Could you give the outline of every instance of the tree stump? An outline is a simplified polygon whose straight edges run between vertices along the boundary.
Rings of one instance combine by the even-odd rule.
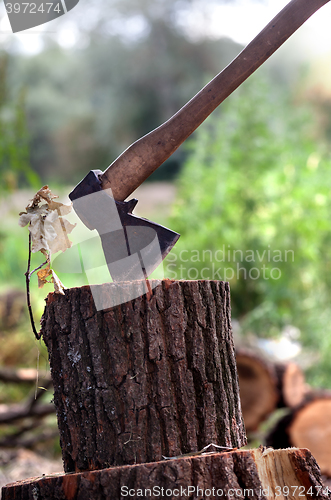
[[[70,500],[74,499],[113,500],[128,498],[135,500],[142,498],[196,499],[223,498],[262,500],[287,499],[301,500],[305,498],[324,500],[329,499],[329,489],[323,485],[318,465],[308,449],[273,450],[264,448],[255,450],[239,450],[230,452],[180,458],[154,463],[115,467],[96,471],[46,476],[10,484],[2,489],[2,500]]]
[[[217,281],[164,281],[150,282],[152,291],[133,299],[132,287],[142,287],[141,283],[113,283],[69,289],[62,295],[52,293],[48,296],[42,323],[42,334],[48,350],[54,389],[54,402],[56,407],[65,472],[103,469],[115,465],[155,462],[165,456],[172,457],[199,450],[211,443],[237,449],[247,443],[241,411],[235,356],[231,327],[229,284]],[[97,311],[92,295],[93,291],[106,302],[114,296],[121,296],[121,303],[110,308]]]

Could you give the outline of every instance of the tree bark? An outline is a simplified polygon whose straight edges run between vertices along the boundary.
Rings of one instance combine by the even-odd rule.
[[[65,472],[102,469],[111,466],[159,461],[163,456],[176,456],[201,449],[211,443],[233,448],[240,447],[246,443],[246,439],[241,410],[235,356],[232,337],[230,313],[230,296],[228,283],[213,281],[150,281],[152,291],[133,300],[132,286],[141,286],[141,282],[131,283],[111,283],[66,290],[65,295],[49,294],[43,318],[42,334],[48,349],[54,388],[54,400],[57,413]],[[121,304],[102,310],[96,311],[92,293],[97,291],[102,300],[121,295]]]
[[[185,457],[153,463],[116,467],[95,471],[90,471],[66,475],[60,474],[31,479],[10,484],[2,489],[2,500],[63,500],[82,499],[104,500],[129,498],[135,500],[141,498],[197,499],[220,498],[263,500],[282,500],[289,498],[300,500],[304,498],[324,500],[329,499],[329,489],[323,485],[318,465],[308,449],[273,450],[260,448],[256,450],[244,450],[190,457]]]

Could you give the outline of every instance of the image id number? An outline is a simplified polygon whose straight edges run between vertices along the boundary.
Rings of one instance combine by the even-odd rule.
[[[60,3],[55,4],[54,2],[49,2],[41,3],[38,7],[36,3],[28,3],[24,2],[20,3],[16,2],[17,3],[5,3],[6,9],[8,14],[15,13],[15,14],[22,13],[30,14],[39,13],[44,13],[48,14],[51,12],[55,12],[61,14],[62,10],[60,4]]]

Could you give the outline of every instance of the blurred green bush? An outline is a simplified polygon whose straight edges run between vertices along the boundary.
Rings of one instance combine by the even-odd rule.
[[[289,324],[301,329],[301,343],[320,352],[319,364],[311,371],[310,380],[318,385],[331,386],[331,364],[328,353],[331,340],[331,316],[329,306],[331,295],[330,257],[331,165],[330,153],[324,144],[316,138],[316,118],[308,107],[295,104],[294,97],[262,76],[264,72],[258,72],[238,90],[202,125],[189,145],[189,157],[180,175],[178,198],[170,226],[182,234],[180,240],[168,258],[165,267],[167,276],[176,279],[224,279],[230,282],[233,316],[239,319],[243,330],[264,337],[278,335]]]

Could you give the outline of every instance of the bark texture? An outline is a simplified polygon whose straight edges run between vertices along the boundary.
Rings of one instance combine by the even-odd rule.
[[[65,296],[49,294],[44,314],[42,332],[49,354],[65,472],[102,469],[111,466],[159,461],[163,456],[176,456],[201,449],[211,443],[234,448],[243,446],[246,441],[241,409],[230,315],[230,295],[228,283],[215,281],[165,281],[151,283],[152,292],[131,300],[133,283],[111,283],[97,286],[98,296],[104,298],[121,295],[122,303],[111,308],[96,311],[90,287],[73,288],[65,291]]]
[[[83,500],[114,500],[148,498],[168,498],[172,500],[190,498],[191,500],[217,498],[250,499],[255,500],[314,499],[325,500],[329,498],[328,489],[323,485],[318,465],[308,449],[292,449],[285,450],[260,449],[256,450],[240,450],[224,453],[175,459],[154,463],[117,467],[96,471],[90,471],[66,475],[62,474],[30,479],[11,484],[3,488],[3,500]]]

